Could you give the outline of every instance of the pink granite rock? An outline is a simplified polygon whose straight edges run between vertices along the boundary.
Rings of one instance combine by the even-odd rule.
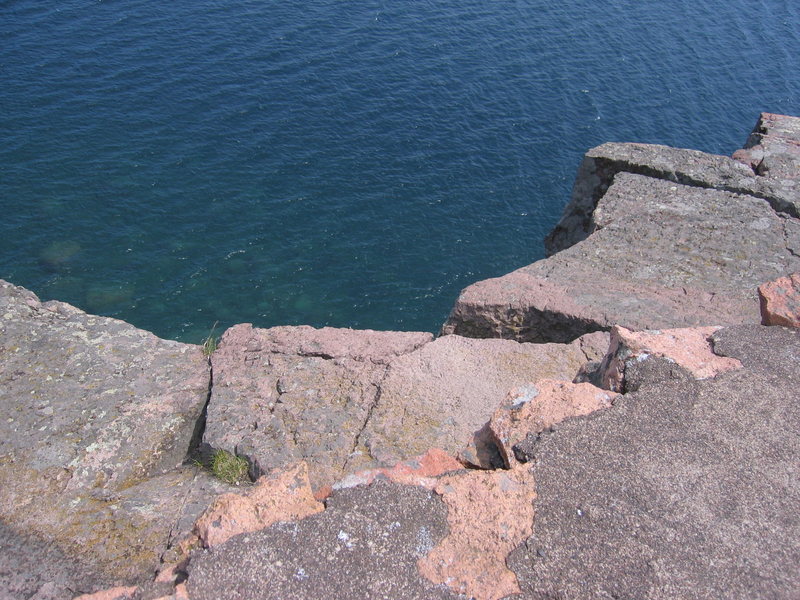
[[[381,383],[392,360],[429,343],[433,336],[427,333],[384,332],[326,328],[294,327],[255,329],[250,324],[240,324],[226,331],[212,357],[214,385],[208,407],[204,443],[211,448],[225,450],[248,459],[253,477],[274,468],[283,468],[302,460],[308,460],[311,483],[315,490],[327,486],[341,477],[344,466],[359,434],[375,405]]]
[[[199,540],[204,548],[216,546],[223,543],[233,536],[262,529],[278,521],[295,521],[324,510],[324,505],[314,499],[309,482],[307,464],[302,462],[287,470],[277,471],[261,477],[252,488],[243,494],[227,494],[217,497],[196,523],[193,533]],[[192,544],[191,538],[185,543]]]
[[[583,415],[611,406],[618,394],[608,392],[588,383],[574,383],[551,380],[541,380],[516,388],[508,394],[503,405],[494,412],[489,425],[492,440],[501,454],[506,466],[510,468],[516,464],[512,447],[531,433],[536,434],[545,430],[569,417]]]
[[[610,348],[600,368],[603,388],[615,391],[625,391],[625,373],[631,362],[641,362],[651,357],[662,357],[677,364],[698,379],[710,378],[729,370],[741,368],[741,363],[736,359],[714,355],[711,337],[720,327],[698,327],[634,332],[620,326],[612,327]]]
[[[324,498],[337,480],[363,470],[391,466],[436,448],[455,455],[487,421],[507,389],[535,377],[571,380],[585,362],[596,359],[606,337],[602,332],[570,345],[550,344],[537,345],[498,340],[479,340],[450,336],[432,341],[430,334],[282,327],[265,330],[239,324],[226,332],[213,356],[214,382],[204,437],[205,444],[247,457],[257,472],[307,459],[311,483],[317,498]]]
[[[533,478],[526,466],[519,466],[509,471],[472,471],[443,475],[434,489],[447,506],[449,533],[423,558],[417,562],[421,574],[432,582],[445,585],[455,592],[480,600],[494,600],[520,592],[516,576],[506,565],[507,555],[531,534],[533,527],[535,490]]]
[[[496,337],[538,342],[568,342],[590,331],[607,330],[617,324],[636,330],[700,326],[710,323],[723,325],[759,322],[756,286],[800,267],[800,222],[777,214],[767,203],[757,197],[677,183],[620,171],[591,214],[592,234],[586,239],[537,262],[502,277],[478,282],[463,290],[442,331],[472,337]]]
[[[98,587],[116,582],[134,583],[151,574],[169,548],[171,536],[190,512],[193,520],[200,511],[194,501],[215,493],[210,485],[206,496],[197,469],[179,466],[186,458],[209,392],[209,364],[198,346],[163,340],[119,320],[91,315],[62,302],[42,302],[29,291],[0,280],[0,504],[0,521],[10,529],[46,542],[92,571]]]
[[[78,595],[74,600],[131,600],[138,588],[135,586],[120,586],[88,594]]]
[[[411,459],[400,462],[391,467],[365,470],[348,475],[332,486],[333,490],[343,489],[361,485],[369,485],[378,477],[384,477],[398,483],[409,485],[416,485],[432,489],[436,483],[436,478],[446,473],[463,469],[463,465],[449,454],[437,448],[432,448],[422,455]]]
[[[454,455],[461,451],[480,431],[500,404],[507,390],[535,379],[546,378],[570,381],[586,361],[595,358],[595,344],[604,337],[600,334],[583,344],[522,344],[508,340],[467,338],[459,336],[445,336],[393,361],[380,385],[380,397],[366,424],[348,461],[346,470],[351,473],[376,466],[393,464],[425,452],[430,448],[439,448]]]
[[[795,180],[800,180],[800,118],[763,112],[747,141],[744,148],[735,152],[733,158],[747,164],[759,175],[771,178],[780,179],[789,185]]]
[[[796,328],[800,327],[800,271],[759,286],[758,290],[761,308],[762,324],[767,325],[779,325]]]

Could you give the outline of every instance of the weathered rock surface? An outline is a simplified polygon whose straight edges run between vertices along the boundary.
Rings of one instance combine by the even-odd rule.
[[[519,591],[515,574],[506,567],[506,556],[532,532],[535,491],[532,478],[525,465],[508,471],[450,471],[443,475],[432,465],[447,463],[438,455],[420,477],[420,469],[409,468],[391,469],[367,485],[336,489],[326,502],[326,511],[294,523],[279,523],[260,531],[236,536],[213,549],[194,552],[189,564],[186,591],[193,600],[208,598],[298,598],[471,598],[494,600]]]
[[[729,597],[796,598],[800,593],[800,443],[800,410],[795,393],[800,382],[800,331],[754,325],[725,328],[714,335],[715,352],[740,360],[744,367],[704,380],[685,379],[662,386],[650,386],[619,399],[612,408],[562,423],[552,434],[541,436],[536,444],[533,472],[537,487],[536,518],[532,536],[511,555],[507,563],[517,576],[525,598],[710,598]]]
[[[800,178],[800,119],[793,117],[768,113],[762,113],[753,131],[742,149],[734,153],[733,157],[751,167],[756,174],[782,180],[788,186],[794,184],[800,190],[800,183],[795,182]]]
[[[597,229],[589,238],[546,259],[498,278],[479,282],[463,290],[442,332],[475,337],[500,337],[539,342],[549,341],[566,342],[590,331],[605,330],[616,324],[635,330],[761,322],[755,295],[758,284],[800,269],[800,257],[794,249],[800,225],[797,220],[776,214],[764,200],[740,194],[689,186],[650,177],[619,172],[592,216]]]
[[[207,548],[218,545],[237,535],[263,529],[279,521],[297,521],[307,516],[321,512],[325,507],[314,498],[308,479],[308,469],[304,461],[286,470],[270,473],[259,478],[257,482],[243,494],[228,493],[218,496],[196,522],[192,533],[203,547]],[[192,544],[191,538],[187,541]]]
[[[29,572],[29,585],[62,590],[51,597],[64,597],[64,589],[88,591],[102,583],[131,582],[150,575],[168,551],[175,533],[182,527],[189,527],[201,510],[196,499],[214,494],[220,486],[192,468],[177,468],[186,457],[196,425],[207,399],[209,384],[208,363],[198,347],[162,340],[118,320],[88,315],[69,305],[57,302],[41,303],[32,292],[0,281],[0,484],[0,516],[5,538],[32,548],[31,563],[51,560],[36,549],[46,547],[59,556],[69,557],[69,566],[54,574],[51,569]],[[6,560],[15,560],[6,555],[0,557],[0,573]],[[0,574],[0,595],[8,585]]]
[[[434,585],[418,573],[417,564],[447,533],[447,508],[436,493],[423,488],[379,481],[372,485],[336,491],[327,501],[325,511],[296,523],[277,524],[265,530],[234,537],[223,545],[195,554],[189,566],[187,589],[192,600],[265,599],[393,598],[424,599],[458,597],[445,587]]]
[[[605,334],[590,336],[569,345],[534,345],[505,340],[480,340],[451,336],[431,341],[430,334],[283,327],[263,330],[240,324],[227,331],[213,357],[214,381],[204,437],[206,445],[247,457],[259,472],[307,459],[313,489],[324,489],[347,475],[375,467],[388,466],[438,448],[455,455],[486,422],[509,388],[535,378],[571,380],[586,361],[596,359],[607,342]]]
[[[453,457],[441,450],[433,447],[423,455],[400,462],[392,466],[365,470],[346,476],[335,484],[330,491],[364,485],[369,485],[379,478],[385,478],[398,483],[421,486],[431,489],[435,486],[435,478],[448,472],[463,469],[463,465]]]
[[[531,434],[537,435],[570,417],[585,415],[598,410],[610,407],[618,395],[599,388],[589,383],[575,383],[543,379],[517,388],[510,392],[502,406],[495,411],[489,424],[490,437],[486,442],[494,444],[501,456],[506,468],[512,468],[518,463],[514,455],[513,447]]]
[[[389,364],[393,359],[427,344],[432,340],[431,334],[365,331],[327,328],[291,327],[260,329],[244,324],[232,327],[223,335],[218,348],[212,357],[214,380],[203,441],[209,447],[228,451],[248,459],[254,478],[273,468],[284,467],[302,460],[308,461],[312,485],[315,489],[331,484],[342,476],[347,460],[375,404]]]
[[[800,271],[790,275],[762,285],[758,288],[763,325],[780,325],[790,327],[800,327]]]
[[[453,336],[445,336],[393,362],[381,387],[380,399],[360,438],[347,467],[358,470],[376,464],[390,464],[424,452],[431,447],[440,448],[452,454],[460,452],[480,431],[503,400],[508,390],[532,380],[545,378],[571,381],[585,361],[596,358],[594,350],[597,336],[568,345],[552,344],[521,344],[507,340],[482,340]]]
[[[506,559],[510,552],[530,534],[534,519],[533,501],[536,496],[533,479],[526,466],[518,466],[512,470],[488,472],[472,471],[444,475],[434,489],[441,497],[448,509],[447,518],[449,532],[418,564],[420,573],[432,582],[445,585],[454,591],[479,600],[495,600],[520,591],[516,576],[506,565]]]
[[[592,215],[599,199],[603,196],[615,179],[616,173],[627,172],[701,188],[710,188],[765,199],[775,210],[794,217],[800,217],[800,186],[797,182],[800,159],[800,143],[797,131],[800,127],[800,119],[763,113],[745,147],[752,148],[747,155],[740,150],[731,158],[688,149],[682,149],[650,144],[628,143],[606,143],[587,152],[578,171],[571,198],[560,221],[544,241],[548,257],[586,238],[595,230]],[[764,159],[765,153],[777,164],[772,170],[757,167]]]
[[[713,377],[723,372],[741,367],[741,363],[735,359],[716,355],[713,350],[712,335],[720,328],[716,326],[634,332],[616,325],[612,328],[609,351],[600,366],[600,380],[603,388],[619,392],[629,391],[626,382],[628,373],[644,361],[656,359],[663,359],[676,364],[697,379]]]

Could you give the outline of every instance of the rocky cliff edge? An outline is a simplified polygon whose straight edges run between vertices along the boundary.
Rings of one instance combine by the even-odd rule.
[[[452,598],[735,597],[794,598],[800,595],[800,496],[797,387],[800,383],[800,119],[764,113],[743,148],[731,158],[643,144],[606,144],[587,152],[563,217],[546,242],[550,257],[500,278],[477,283],[463,291],[440,335],[323,328],[233,326],[209,357],[199,347],[160,339],[120,321],[91,315],[59,302],[42,302],[29,291],[0,281],[0,597],[16,599]],[[238,457],[246,472],[242,481],[225,483],[209,471],[209,456]]]

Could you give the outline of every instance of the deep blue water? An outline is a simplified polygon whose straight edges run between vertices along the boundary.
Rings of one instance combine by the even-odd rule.
[[[217,332],[232,323],[327,325],[437,331],[461,288],[478,279],[499,275],[543,257],[542,239],[559,218],[583,152],[607,140],[660,143],[726,154],[741,146],[761,110],[800,115],[800,4],[795,0],[615,0],[410,2],[309,0],[303,2],[187,0],[170,1],[0,0],[0,277],[93,312],[119,317],[166,337],[198,342],[218,320]]]

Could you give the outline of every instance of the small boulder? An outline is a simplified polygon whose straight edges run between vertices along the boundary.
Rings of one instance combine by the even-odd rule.
[[[509,393],[503,405],[495,411],[489,424],[491,439],[502,457],[506,468],[512,468],[517,462],[514,455],[513,447],[531,434],[538,434],[569,417],[583,415],[611,406],[618,394],[601,389],[589,383],[574,383],[551,380],[540,380],[535,383],[531,383],[514,389]]]
[[[800,272],[796,272],[762,285],[758,289],[763,325],[779,325],[796,328],[800,327]]]
[[[324,506],[314,499],[308,479],[308,468],[304,461],[289,469],[276,471],[261,477],[252,488],[243,494],[230,493],[218,496],[196,522],[192,536],[186,542],[191,545],[195,536],[204,548],[219,545],[235,535],[259,530],[279,521],[295,521],[324,510]]]
[[[697,327],[635,332],[620,326],[614,326],[611,331],[611,342],[609,350],[600,367],[600,377],[603,388],[618,392],[630,391],[627,379],[628,372],[635,364],[650,360],[660,358],[676,364],[696,379],[712,378],[720,373],[742,367],[737,359],[715,355],[711,336],[721,327]]]

